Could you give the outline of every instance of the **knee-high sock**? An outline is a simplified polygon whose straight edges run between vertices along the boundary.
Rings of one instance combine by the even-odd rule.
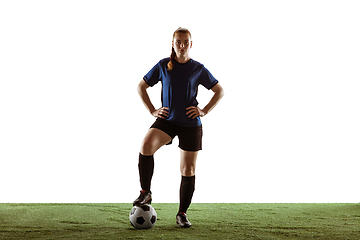
[[[139,169],[140,183],[142,190],[150,191],[151,181],[153,175],[154,165],[154,160],[153,155],[149,156],[145,156],[140,153],[139,156],[139,162],[138,167]]]
[[[180,201],[179,212],[186,212],[191,203],[192,198],[195,188],[195,176],[188,177],[184,176],[182,176],[182,178],[180,188]]]

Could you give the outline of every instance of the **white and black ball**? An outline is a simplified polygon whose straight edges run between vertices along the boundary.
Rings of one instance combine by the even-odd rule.
[[[146,205],[138,206],[134,206],[131,211],[129,215],[129,218],[130,222],[134,228],[139,229],[147,229],[152,228],[155,224],[157,220],[157,215],[155,210],[151,205],[145,204]]]

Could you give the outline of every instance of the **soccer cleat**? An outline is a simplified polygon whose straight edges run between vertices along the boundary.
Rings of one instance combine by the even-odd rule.
[[[189,228],[191,225],[190,221],[187,218],[187,217],[186,213],[182,212],[181,212],[177,214],[176,219],[177,224],[181,227],[185,228]]]
[[[151,204],[152,199],[151,192],[152,191],[141,190],[140,193],[139,197],[133,202],[133,206],[140,206],[146,204]]]

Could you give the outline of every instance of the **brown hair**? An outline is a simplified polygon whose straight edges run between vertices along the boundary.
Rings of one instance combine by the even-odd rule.
[[[172,51],[170,56],[170,60],[167,65],[167,70],[170,71],[172,70],[174,66],[173,61],[175,60],[176,54],[176,53],[173,47],[172,46]],[[185,28],[180,27],[174,32],[173,36],[173,40],[175,36],[177,33],[185,33],[189,34],[189,35],[191,39],[191,34],[189,30]]]

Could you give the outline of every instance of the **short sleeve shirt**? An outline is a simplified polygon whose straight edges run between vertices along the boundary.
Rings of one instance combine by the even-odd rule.
[[[205,88],[210,89],[218,83],[218,82],[208,70],[200,63],[191,59],[187,62],[182,64],[174,60],[174,68],[170,71],[167,70],[167,65],[171,58],[166,58],[161,60],[144,76],[144,80],[148,85],[152,87],[160,81],[162,84],[162,107],[169,107],[169,113],[166,120],[176,125],[188,127],[193,127],[201,125],[200,116],[194,119],[190,118],[186,115],[186,108],[199,105],[196,99],[199,85],[203,85]]]

